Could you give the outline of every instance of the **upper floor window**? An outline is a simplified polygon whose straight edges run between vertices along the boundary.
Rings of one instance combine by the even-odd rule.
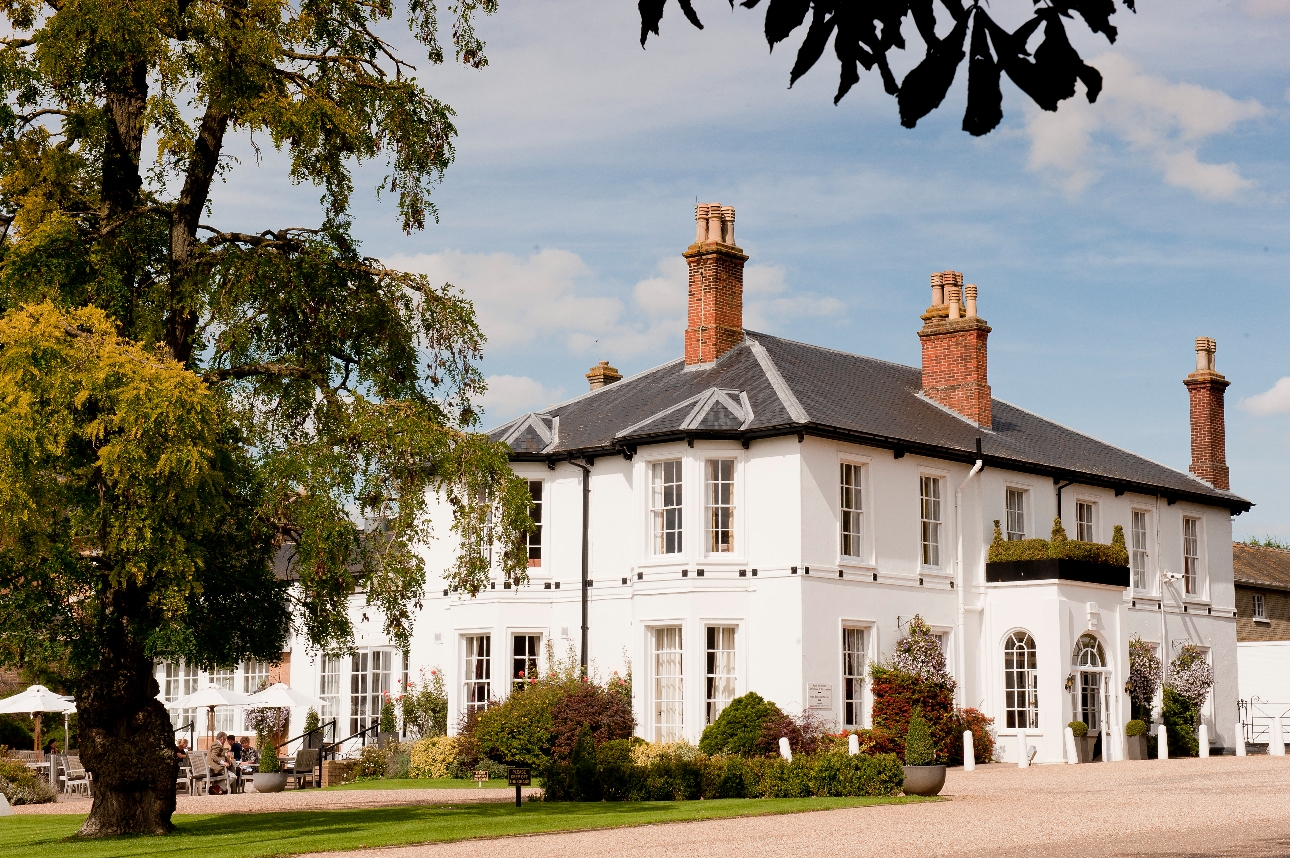
[[[682,463],[680,459],[653,463],[651,467],[651,507],[654,554],[673,554],[682,552]]]
[[[465,649],[464,678],[464,708],[466,712],[481,711],[487,707],[491,694],[491,635],[467,635],[463,639]]]
[[[1076,505],[1077,532],[1076,539],[1080,541],[1095,542],[1095,503],[1078,501]]]
[[[1026,490],[1007,488],[1006,493],[1006,510],[1007,526],[1006,539],[1010,541],[1017,541],[1026,539],[1026,516],[1025,512]]]
[[[1200,594],[1199,565],[1200,561],[1199,538],[1199,520],[1195,518],[1183,518],[1183,550],[1185,589],[1187,594],[1191,595]]]
[[[1264,594],[1258,593],[1253,594],[1253,619],[1258,620],[1267,620],[1265,598]]]
[[[515,635],[513,639],[513,661],[511,673],[512,687],[515,690],[521,689],[538,677],[538,654],[540,650],[541,635]]]
[[[1038,726],[1037,663],[1037,650],[1033,638],[1023,630],[1011,634],[1006,640],[1004,646],[1005,698],[1006,725],[1007,729],[1031,729]]]
[[[840,504],[841,518],[841,555],[851,557],[862,557],[862,465],[843,462],[841,466],[840,480],[841,492]]]
[[[1146,590],[1150,589],[1149,571],[1148,512],[1135,510],[1131,514],[1131,539],[1130,562],[1132,573],[1133,587],[1138,590]]]
[[[941,478],[929,476],[920,476],[920,489],[921,519],[920,523],[921,563],[925,566],[937,567],[941,565],[940,552],[942,518],[941,489]]]
[[[542,547],[543,493],[544,485],[542,480],[528,480],[528,486],[532,500],[530,515],[534,523],[534,527],[526,536],[528,556],[528,566],[533,567],[540,567],[542,563]]]
[[[267,661],[250,660],[244,663],[243,672],[243,693],[254,694],[269,684],[269,675],[271,666]]]
[[[734,517],[734,459],[712,459],[706,461],[706,476],[705,487],[706,491],[708,543],[707,548],[708,553],[726,553],[733,552]]]

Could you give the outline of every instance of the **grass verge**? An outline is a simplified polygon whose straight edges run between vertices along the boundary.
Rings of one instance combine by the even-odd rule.
[[[166,837],[125,837],[86,841],[71,840],[85,816],[81,815],[21,815],[0,819],[0,854],[32,858],[112,858],[134,856],[218,855],[222,858],[250,858],[513,835],[608,828],[659,823],[787,813],[921,801],[925,798],[865,798],[733,799],[705,801],[617,803],[526,803],[521,809],[505,804],[394,807],[224,815],[175,815],[176,833]]]
[[[414,789],[475,789],[477,782],[468,780],[467,779],[380,779],[366,780],[328,787],[327,790],[391,790]],[[482,788],[508,788],[506,779],[492,779],[483,783]],[[535,778],[533,786],[541,786]]]

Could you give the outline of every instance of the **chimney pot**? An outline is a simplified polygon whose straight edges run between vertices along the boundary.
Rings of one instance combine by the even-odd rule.
[[[687,365],[711,363],[743,339],[742,316],[743,270],[747,257],[734,243],[735,208],[717,203],[696,205],[696,242],[682,254],[688,263],[688,323],[685,335],[685,361]]]
[[[723,243],[730,245],[735,245],[734,233],[735,211],[733,207],[722,207],[722,218],[723,226],[722,239]]]
[[[696,228],[696,235],[695,244],[701,244],[706,240],[707,236],[709,206],[706,204],[697,204],[695,208]]]
[[[966,314],[968,318],[975,318],[977,315],[977,287],[973,284],[969,284],[965,287],[966,303]]]
[[[951,285],[948,289],[949,319],[956,320],[960,318],[960,312],[961,308],[960,301],[960,291],[958,286]]]
[[[713,203],[708,205],[708,219],[707,242],[722,242],[723,238],[722,219],[722,211],[723,207],[718,203]]]
[[[1184,380],[1190,399],[1190,426],[1192,457],[1190,472],[1221,490],[1230,490],[1229,472],[1225,455],[1225,389],[1231,383],[1215,370],[1216,340],[1199,336],[1196,340],[1196,370]]]
[[[591,390],[597,390],[621,380],[623,376],[617,369],[611,366],[607,360],[602,360],[586,374]]]
[[[945,297],[943,281],[943,276],[941,272],[935,272],[930,275],[932,295],[931,302],[931,306],[936,307],[945,304]]]

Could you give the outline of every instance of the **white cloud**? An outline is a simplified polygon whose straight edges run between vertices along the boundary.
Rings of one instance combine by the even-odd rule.
[[[1248,16],[1256,18],[1271,18],[1285,16],[1290,16],[1290,0],[1245,0],[1242,7]]]
[[[491,375],[486,380],[488,389],[479,402],[484,412],[486,425],[495,426],[521,414],[543,409],[566,399],[563,388],[549,388],[532,378],[525,376],[503,375]]]
[[[1103,73],[1104,89],[1095,105],[1089,105],[1081,94],[1063,103],[1055,114],[1032,109],[1026,128],[1031,141],[1030,170],[1055,173],[1055,181],[1069,193],[1077,194],[1101,177],[1099,166],[1113,158],[1113,146],[1096,146],[1098,137],[1113,137],[1133,151],[1145,156],[1162,175],[1167,184],[1186,189],[1206,199],[1231,199],[1254,185],[1241,175],[1235,163],[1214,164],[1200,161],[1198,147],[1209,138],[1229,131],[1238,124],[1265,115],[1265,108],[1256,100],[1239,101],[1221,91],[1187,83],[1173,83],[1142,72],[1131,60],[1116,54],[1105,54],[1090,62]]]
[[[488,339],[488,348],[503,351],[529,346],[548,352],[559,349],[578,354],[592,352],[618,360],[661,352],[672,346],[677,355],[686,324],[687,264],[679,256],[662,259],[653,275],[637,282],[624,297],[616,297],[597,282],[593,271],[578,255],[564,250],[548,249],[523,257],[508,253],[470,254],[453,251],[391,258],[390,266],[428,275],[433,283],[450,282],[474,302],[480,324]],[[791,319],[840,315],[845,306],[835,298],[790,290],[782,266],[753,264],[745,269],[745,326],[773,333]]]
[[[1290,377],[1282,377],[1268,390],[1260,394],[1242,399],[1240,405],[1242,409],[1259,416],[1268,416],[1286,413],[1290,413]]]

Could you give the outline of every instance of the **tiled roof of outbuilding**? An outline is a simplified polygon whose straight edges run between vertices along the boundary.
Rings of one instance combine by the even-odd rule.
[[[1243,543],[1234,543],[1233,548],[1233,563],[1234,581],[1238,584],[1246,584],[1277,589],[1290,590],[1290,551],[1269,547],[1255,546]]]
[[[1232,492],[1218,490],[1197,478],[1112,446],[997,399],[993,400],[993,426],[986,430],[921,395],[920,369],[748,331],[743,340],[713,364],[687,367],[681,358],[539,412],[525,415],[492,431],[492,437],[510,444],[515,459],[535,460],[631,453],[640,445],[687,438],[733,438],[747,440],[800,433],[835,438],[954,461],[975,461],[978,438],[985,464],[1091,484],[1199,501],[1244,511],[1252,504]]]

